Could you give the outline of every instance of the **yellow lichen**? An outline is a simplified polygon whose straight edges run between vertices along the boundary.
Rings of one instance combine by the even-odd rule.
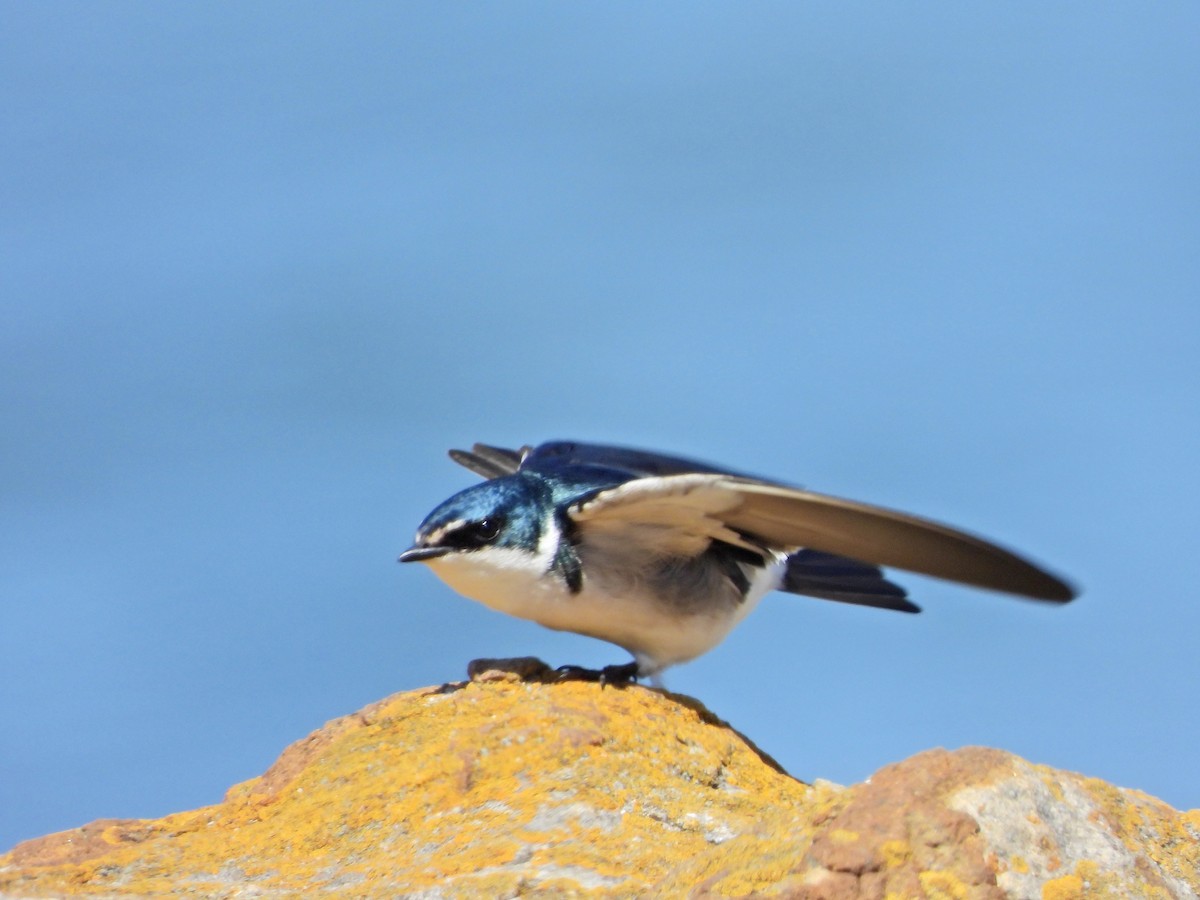
[[[397,695],[330,724],[289,748],[263,776],[232,787],[221,804],[152,821],[106,822],[38,841],[0,857],[0,894],[7,896],[239,896],[249,890],[281,897],[337,892],[370,899],[436,892],[448,898],[533,894],[541,896],[683,896],[701,886],[711,896],[768,895],[802,890],[814,877],[839,890],[856,876],[814,863],[814,846],[875,867],[862,876],[898,898],[921,891],[932,900],[962,900],[978,892],[956,868],[955,847],[895,839],[853,806],[880,782],[845,789],[823,782],[811,788],[783,774],[738,735],[693,701],[638,687],[619,689],[575,682],[548,684],[498,680]],[[1105,818],[1117,821],[1123,841],[1144,841],[1140,852],[1189,885],[1198,886],[1200,811],[1181,815],[1143,795],[1087,785],[1105,798]],[[1078,863],[1073,872],[1046,885],[1052,900],[1068,900],[1073,889],[1115,897],[1124,884],[1091,863]],[[1009,860],[1012,872],[1029,872],[1025,857]],[[1154,883],[1138,896],[1162,894]],[[945,752],[925,763],[944,766]]]
[[[190,890],[223,897],[252,879],[257,890],[302,892],[318,884],[347,883],[363,896],[392,896],[439,887],[450,895],[501,894],[530,889],[571,893],[583,882],[624,894],[645,890],[677,867],[693,865],[735,847],[747,863],[741,882],[761,890],[788,874],[789,863],[770,863],[771,849],[792,846],[810,830],[799,817],[808,788],[770,767],[739,738],[709,715],[660,693],[636,687],[622,690],[570,682],[551,686],[506,683],[470,684],[444,694],[421,692],[391,698],[356,717],[346,717],[291,748],[269,773],[234,787],[222,805],[149,823],[132,843],[118,826],[103,830],[98,856],[0,879],[0,888],[30,896],[64,894],[168,895],[185,876]],[[687,752],[671,755],[661,751],[683,740]]]
[[[1075,874],[1070,874],[1047,881],[1042,887],[1042,900],[1081,900],[1084,896],[1084,883],[1082,878]]]
[[[969,894],[969,888],[956,876],[951,873],[943,871],[925,871],[918,874],[918,878],[928,900],[968,900]]]
[[[896,868],[908,862],[912,854],[912,849],[907,841],[895,839],[886,841],[881,845],[880,850],[887,868]]]

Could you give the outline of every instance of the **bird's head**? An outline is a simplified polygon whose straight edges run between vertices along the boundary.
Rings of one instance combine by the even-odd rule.
[[[401,562],[430,562],[447,558],[474,554],[493,555],[483,551],[502,551],[536,555],[546,519],[553,513],[549,492],[538,480],[524,475],[512,475],[487,481],[457,493],[436,507],[419,526],[413,546],[399,556]]]
[[[527,603],[538,588],[557,584],[557,579],[548,577],[560,548],[561,532],[555,520],[555,510],[549,485],[537,476],[519,473],[482,482],[453,496],[434,509],[419,526],[413,546],[399,556],[401,562],[426,562],[436,575],[459,593],[500,611],[529,618]]]

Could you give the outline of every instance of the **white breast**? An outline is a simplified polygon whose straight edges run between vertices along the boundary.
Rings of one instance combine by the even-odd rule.
[[[664,668],[695,658],[718,644],[757,604],[764,594],[780,586],[786,559],[780,555],[770,567],[754,572],[750,589],[744,599],[728,579],[685,567],[678,578],[666,582],[661,574],[650,578],[648,564],[624,553],[618,565],[585,551],[582,557],[584,574],[582,591],[571,593],[559,577],[547,572],[549,559],[510,549],[486,548],[468,553],[454,553],[428,561],[430,566],[452,589],[491,608],[559,630],[578,633],[608,641],[629,651],[637,659],[642,674],[652,674]]]
[[[570,593],[560,579],[548,574],[545,562],[525,552],[512,549],[485,548],[466,553],[452,553],[426,561],[432,570],[454,590],[489,607],[511,615],[547,624],[544,617],[561,608]]]

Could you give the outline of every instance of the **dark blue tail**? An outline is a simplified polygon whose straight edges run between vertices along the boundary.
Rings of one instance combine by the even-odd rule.
[[[801,550],[789,557],[783,583],[779,590],[834,601],[912,613],[920,612],[920,608],[906,599],[906,590],[887,580],[879,567],[848,558],[813,550]]]

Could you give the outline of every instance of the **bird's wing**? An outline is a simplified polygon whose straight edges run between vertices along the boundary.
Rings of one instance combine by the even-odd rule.
[[[528,470],[553,471],[567,467],[584,466],[618,471],[635,478],[699,473],[724,474],[745,478],[745,474],[686,458],[616,446],[566,441],[549,441],[529,450],[521,459],[520,468]]]
[[[910,613],[920,613],[920,608],[907,599],[907,593],[904,588],[889,581],[879,567],[849,558],[811,549],[803,549],[790,554],[779,591],[840,602]]]
[[[817,493],[748,480],[722,479],[722,484],[740,495],[742,503],[724,515],[724,522],[732,528],[792,547],[805,547],[967,584],[1048,601],[1067,602],[1075,593],[1065,582],[1004,548],[947,526],[903,513]]]
[[[1067,602],[1075,591],[1063,581],[1009,551],[961,531],[914,516],[835,497],[749,479],[709,474],[691,474],[639,479],[591,494],[568,509],[568,514],[585,530],[640,526],[677,527],[694,542],[706,536],[743,546],[763,545],[792,552],[805,548],[981,587],[1047,601]]]
[[[565,511],[579,529],[584,540],[594,540],[606,536],[633,541],[650,550],[669,555],[695,556],[705,551],[714,539],[761,554],[765,545],[750,542],[742,535],[723,524],[722,517],[741,503],[740,495],[715,481],[715,476],[706,474],[684,474],[661,477],[637,478],[613,487],[601,488],[569,503]]]
[[[476,443],[470,451],[451,449],[448,454],[452,460],[488,480],[516,473],[524,456],[529,452],[530,448],[526,447],[518,451]]]
[[[488,480],[512,474],[519,469],[549,472],[569,467],[587,467],[616,471],[633,478],[693,473],[711,473],[746,477],[744,473],[685,458],[616,446],[567,441],[549,441],[534,447],[526,446],[516,450],[475,443],[470,451],[454,449],[448,451],[451,459]]]

